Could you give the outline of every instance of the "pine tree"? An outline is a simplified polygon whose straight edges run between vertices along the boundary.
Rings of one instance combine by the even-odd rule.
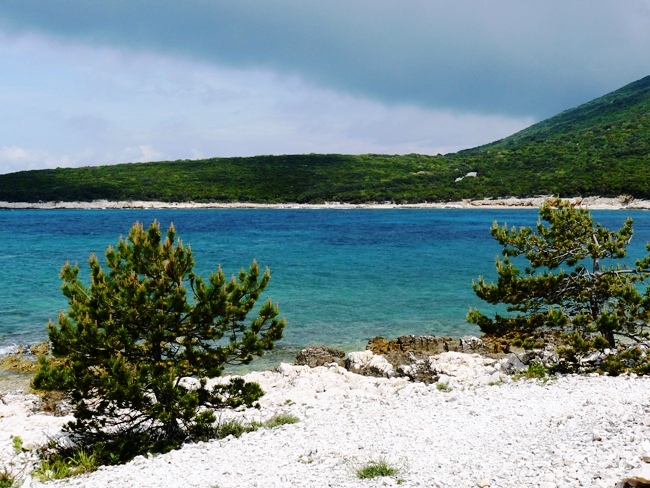
[[[171,224],[163,241],[159,223],[155,222],[146,230],[137,222],[131,229],[126,240],[121,238],[116,247],[109,246],[106,252],[106,272],[94,253],[90,258],[90,287],[78,278],[79,267],[66,263],[62,269],[63,291],[69,302],[68,314],[61,312],[57,323],[48,325],[54,360],[40,359],[40,369],[33,382],[36,388],[67,391],[74,403],[75,420],[67,426],[74,438],[83,445],[112,442],[124,459],[142,452],[168,450],[188,440],[208,438],[214,434],[215,409],[254,404],[263,393],[259,385],[238,379],[209,388],[205,379],[221,376],[224,365],[247,363],[271,349],[282,336],[285,320],[278,318],[278,308],[269,300],[260,306],[255,318],[247,324],[245,320],[270,280],[269,268],[261,275],[257,262],[228,281],[220,268],[205,281],[193,273],[194,260],[191,249],[184,247]]]
[[[626,257],[626,249],[633,235],[633,222],[629,217],[616,233],[594,223],[588,210],[577,208],[567,201],[557,199],[546,202],[540,209],[540,219],[535,229],[528,227],[508,229],[505,225],[501,227],[495,222],[490,232],[502,247],[503,259],[496,258],[497,282],[488,284],[481,276],[472,286],[478,297],[493,305],[505,305],[509,314],[488,318],[476,309],[470,310],[467,319],[471,323],[477,324],[484,333],[500,336],[513,333],[525,337],[532,337],[544,330],[558,331],[583,349],[617,347],[622,337],[635,343],[648,338],[648,320],[650,313],[650,302],[647,281],[650,276],[650,256],[638,261],[633,268],[609,263]],[[523,272],[518,265],[526,261]]]

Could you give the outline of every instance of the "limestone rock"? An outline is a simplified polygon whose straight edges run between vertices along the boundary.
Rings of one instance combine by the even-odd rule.
[[[345,362],[345,352],[339,349],[322,345],[310,345],[300,351],[296,358],[295,365],[305,365],[313,368],[314,367],[321,366],[332,363],[335,363],[342,367]]]
[[[349,354],[345,362],[345,368],[351,372],[368,376],[385,377],[391,377],[395,376],[395,369],[391,363],[382,355],[375,355],[369,350],[363,351],[353,352]]]
[[[454,339],[447,339],[429,335],[415,336],[417,335],[405,335],[393,340],[389,340],[382,337],[375,337],[368,342],[366,349],[371,351],[375,354],[381,354],[391,356],[402,356],[409,352],[419,355],[431,355],[446,350],[444,344],[447,340],[451,341]]]
[[[347,358],[345,362],[345,368],[351,372],[359,374],[363,374],[362,372],[366,367],[374,355],[371,351],[367,350],[365,351],[358,351],[349,353]]]
[[[479,351],[483,349],[485,345],[481,339],[475,336],[467,335],[460,338],[459,343],[459,349],[462,351]]]
[[[526,368],[526,366],[519,356],[515,354],[511,354],[504,358],[499,362],[501,369],[508,373],[512,373],[520,371]]]
[[[429,358],[428,363],[429,370],[440,376],[439,381],[449,384],[465,383],[466,384],[486,384],[499,381],[502,377],[497,370],[498,363],[495,359],[487,358],[478,354],[472,354],[450,351]]]
[[[379,355],[374,355],[370,360],[366,367],[368,375],[372,376],[387,377],[385,378],[393,377],[395,373],[393,365],[389,363],[387,359],[383,356]]]
[[[650,487],[650,465],[644,464],[631,473],[631,474],[616,484],[616,488],[621,488],[642,487],[646,488]]]
[[[370,350],[375,354],[387,354],[390,350],[391,344],[395,344],[395,341],[390,341],[386,338],[377,336],[377,337],[370,339],[366,346],[366,350]]]

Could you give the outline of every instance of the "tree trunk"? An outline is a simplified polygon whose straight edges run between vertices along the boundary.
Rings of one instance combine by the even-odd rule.
[[[615,338],[613,331],[607,331],[603,333],[603,335],[608,342],[611,349],[616,347]]]

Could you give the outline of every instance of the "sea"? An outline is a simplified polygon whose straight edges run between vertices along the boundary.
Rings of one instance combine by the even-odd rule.
[[[79,263],[81,279],[89,279],[88,259],[92,252],[103,258],[107,246],[126,236],[134,221],[148,225],[157,219],[165,230],[172,221],[182,242],[191,247],[196,261],[195,272],[205,277],[220,266],[228,276],[248,267],[255,258],[262,267],[270,267],[272,277],[264,297],[271,297],[287,321],[284,338],[276,344],[276,350],[259,363],[262,368],[281,361],[292,361],[299,349],[309,344],[324,344],[348,351],[362,349],[370,338],[377,336],[393,338],[406,334],[430,334],[448,336],[479,335],[479,329],[465,321],[470,306],[489,312],[491,307],[478,299],[472,290],[472,281],[483,275],[489,282],[496,279],[494,260],[501,248],[488,232],[494,221],[516,227],[536,225],[538,214],[537,209],[305,209],[240,209],[16,210],[0,210],[0,356],[21,346],[46,340],[46,324],[69,306],[61,291],[60,269],[66,262]],[[645,253],[645,243],[650,240],[650,212],[641,210],[592,211],[594,219],[610,229],[618,229],[628,216],[635,220],[635,234],[624,262],[630,265]]]

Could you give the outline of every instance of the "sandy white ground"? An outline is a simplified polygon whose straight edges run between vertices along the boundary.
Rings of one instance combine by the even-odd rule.
[[[110,487],[217,487],[224,488],[257,487],[367,487],[390,486],[429,487],[611,487],[634,471],[649,466],[643,459],[650,459],[650,379],[633,377],[569,376],[544,382],[537,380],[502,381],[486,385],[484,377],[494,378],[494,368],[482,364],[478,356],[462,355],[467,359],[450,358],[458,375],[446,378],[451,391],[442,391],[434,384],[410,383],[402,379],[364,377],[335,366],[314,368],[281,365],[276,372],[249,373],[247,379],[260,382],[265,391],[261,410],[248,410],[233,414],[251,420],[263,420],[279,412],[295,414],[301,421],[271,430],[264,429],[235,438],[190,445],[162,456],[140,457],[123,466],[101,468],[97,472],[64,481],[48,482],[43,486]],[[28,445],[55,433],[65,419],[30,412],[16,397],[0,404],[0,465],[12,456],[10,435],[21,435]],[[358,480],[355,469],[381,458],[399,469],[394,477]],[[465,376],[458,360],[485,374]],[[41,486],[40,482],[27,477],[23,486]]]
[[[116,201],[98,200],[90,202],[41,202],[37,203],[17,202],[0,202],[0,209],[191,209],[212,208],[219,209],[242,208],[311,209],[344,209],[365,208],[380,209],[403,208],[494,208],[539,207],[550,197],[544,196],[529,198],[514,198],[471,200],[450,202],[406,204],[384,203],[350,204],[333,202],[322,204],[295,204],[291,203],[277,204],[233,203],[162,202],[150,201]],[[614,198],[592,197],[579,197],[568,199],[584,208],[609,210],[626,209],[650,209],[650,201],[640,200],[625,196]]]

